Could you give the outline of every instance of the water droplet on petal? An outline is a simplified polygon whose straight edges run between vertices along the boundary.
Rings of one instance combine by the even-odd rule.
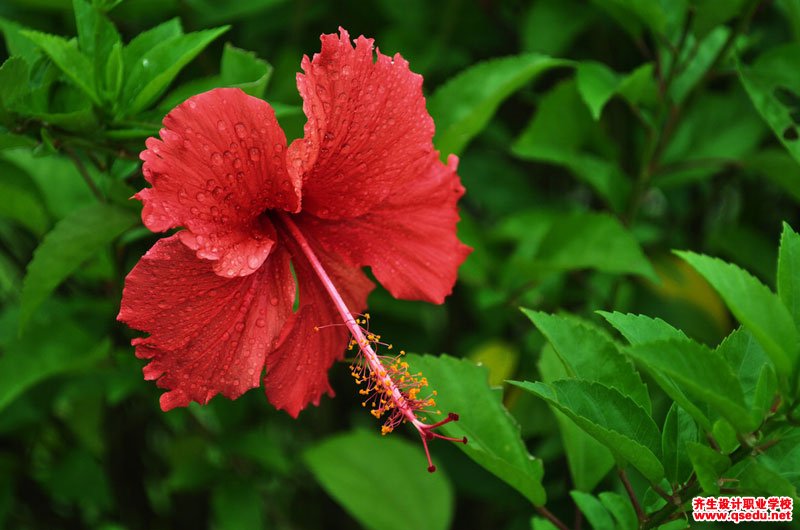
[[[239,332],[243,331],[245,326],[243,322],[237,322],[235,325],[235,329],[238,333]]]
[[[245,138],[247,135],[247,130],[246,126],[242,123],[237,123],[235,126],[235,131],[238,137],[241,139]]]
[[[224,121],[223,120],[219,120],[217,123],[217,126],[218,130],[222,132],[223,131],[226,129],[226,125]]]
[[[273,306],[277,306],[278,304],[278,298],[276,297],[272,297],[270,300],[270,304]]]
[[[199,192],[196,195],[196,199],[201,202],[205,201],[206,197],[205,193]]]
[[[261,154],[259,149],[257,148],[251,148],[249,151],[249,156],[252,161],[256,161],[260,160]]]
[[[248,265],[251,269],[255,269],[259,267],[262,262],[262,261],[258,256],[252,255],[248,257]]]
[[[260,328],[264,327],[266,323],[264,319],[262,318],[260,318],[256,320],[256,326]]]
[[[211,160],[212,164],[216,165],[220,165],[223,163],[223,159],[221,154],[217,152],[216,152],[211,155]]]

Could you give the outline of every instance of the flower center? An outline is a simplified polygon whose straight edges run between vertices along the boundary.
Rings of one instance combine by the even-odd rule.
[[[467,438],[454,438],[441,435],[433,430],[447,423],[458,420],[458,414],[451,413],[442,421],[431,424],[424,423],[417,415],[417,411],[425,412],[435,405],[433,393],[426,397],[420,397],[420,392],[428,383],[421,373],[409,374],[408,363],[402,359],[404,352],[395,357],[378,355],[377,351],[381,347],[391,350],[391,345],[381,342],[380,337],[361,325],[368,325],[369,316],[357,317],[352,314],[300,229],[287,214],[279,213],[278,217],[299,246],[325,288],[351,335],[349,349],[358,348],[358,354],[350,370],[358,384],[367,383],[360,393],[367,396],[362,405],[372,404],[372,414],[378,418],[388,414],[381,431],[385,435],[403,422],[411,423],[420,435],[428,463],[428,471],[433,472],[437,468],[432,463],[427,441],[438,438],[456,442],[467,443]]]

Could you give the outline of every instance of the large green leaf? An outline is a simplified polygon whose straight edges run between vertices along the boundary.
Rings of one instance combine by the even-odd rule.
[[[151,49],[145,52],[137,62],[132,65],[122,92],[123,104],[123,110],[128,114],[135,114],[145,109],[159,97],[183,68],[214,40],[227,30],[227,26],[219,28],[210,29],[172,37],[161,42]]]
[[[89,332],[85,324],[75,321],[71,314],[71,306],[63,304],[48,304],[44,311],[37,315],[29,325],[29,333],[18,337],[16,331],[19,314],[16,310],[4,312],[0,317],[0,349],[3,353],[0,357],[0,411],[32,386],[48,378],[64,372],[83,369],[94,364],[97,360],[106,356],[110,348],[110,343],[107,339],[101,340]]]
[[[520,158],[558,165],[565,168],[577,178],[587,184],[616,211],[622,211],[627,203],[631,183],[612,156],[597,154],[611,150],[605,145],[607,141],[599,123],[593,120],[587,106],[583,103],[575,80],[567,80],[557,85],[541,98],[535,114],[512,146],[512,152]]]
[[[79,51],[76,39],[67,40],[59,36],[27,30],[21,33],[36,44],[51,59],[73,84],[82,90],[95,104],[100,106],[101,102],[94,85],[95,76],[93,63]]]
[[[694,442],[687,442],[686,447],[697,477],[698,481],[701,485],[705,493],[719,494],[719,485],[718,480],[722,474],[730,467],[731,463],[730,458],[714,450],[707,446]]]
[[[36,250],[32,259],[28,266],[22,293],[21,305],[20,328],[24,328],[26,323],[40,303],[48,297],[57,286],[85,261],[138,221],[135,215],[129,211],[108,205],[96,204],[76,211],[57,223],[53,230],[49,232]]]
[[[718,346],[716,351],[722,355],[733,370],[738,380],[744,395],[746,404],[760,417],[764,417],[771,406],[777,392],[777,382],[774,370],[769,362],[769,358],[760,343],[745,328],[739,328],[733,332]]]
[[[753,276],[735,265],[724,262],[718,259],[690,252],[677,252],[677,254],[695,268],[718,292],[734,315],[760,342],[781,374],[789,374],[798,357],[798,332],[789,311],[783,304],[780,298]]]
[[[631,363],[618,349],[612,340],[600,330],[572,315],[552,315],[522,308],[523,312],[536,326],[552,345],[567,370],[568,377],[599,382],[618,390],[641,406],[649,414],[651,410],[650,398],[645,385]]]
[[[614,466],[614,457],[608,448],[584,431],[569,418],[554,406],[549,405],[558,424],[573,484],[577,490],[588,492],[592,491]],[[558,357],[551,345],[547,344],[543,349],[538,364],[538,368],[544,382],[549,383],[556,380],[569,378],[565,365]]]
[[[519,426],[502,404],[502,389],[489,387],[487,370],[464,359],[457,359],[449,356],[409,355],[407,359],[414,371],[421,371],[430,382],[431,387],[439,393],[436,398],[437,406],[443,413],[453,412],[461,414],[460,420],[443,426],[442,431],[449,436],[460,438],[466,435],[468,444],[457,444],[469,457],[518,491],[535,505],[540,506],[545,503],[545,492],[541,483],[543,472],[542,460],[530,456],[520,436]],[[436,420],[444,419],[435,414],[429,414]]]
[[[664,475],[664,469],[660,461],[660,436],[658,428],[645,410],[629,398],[622,395],[617,390],[598,383],[581,380],[569,379],[549,383],[512,381],[512,383],[544,399],[569,417],[580,427],[610,449],[619,460],[630,463],[651,481],[659,481]]]
[[[119,86],[110,86],[108,81],[115,82],[115,79],[109,79],[106,74],[107,70],[116,70],[122,76],[121,38],[115,27],[101,11],[86,0],[73,0],[73,4],[78,35],[78,41],[81,51],[93,61],[95,77],[94,81],[97,92],[108,93],[107,99],[112,101],[111,96],[115,96]],[[112,50],[117,50],[116,54],[112,60]]]
[[[428,108],[436,124],[435,146],[446,156],[451,153],[460,154],[469,141],[482,130],[489,121],[500,104],[514,92],[533,80],[538,75],[552,68],[573,65],[571,61],[553,58],[545,55],[531,53],[527,54],[490,60],[471,67],[446,83],[431,96],[428,102]]]
[[[0,198],[0,218],[4,217],[15,221],[29,229],[33,233],[38,236],[42,235],[46,230],[49,222],[48,216],[43,205],[43,198],[38,188],[22,170],[7,162],[0,160]]]
[[[742,432],[748,432],[756,428],[759,422],[751,415],[749,407],[745,403],[743,393],[738,381],[730,366],[721,354],[693,341],[671,340],[645,343],[629,347],[627,353],[651,373],[659,373],[667,376],[688,396],[696,402],[706,403],[729,421]]]
[[[699,442],[699,436],[697,426],[693,418],[676,403],[673,403],[667,414],[662,432],[662,452],[666,478],[672,484],[684,483],[691,473],[692,468],[687,449],[687,442]]]
[[[181,24],[179,18],[173,18],[139,34],[134,38],[124,47],[123,54],[123,62],[125,66],[127,75],[133,65],[139,63],[146,53],[165,41],[170,40],[183,34]]]
[[[545,266],[556,269],[567,270],[589,268],[611,273],[624,274],[637,274],[655,280],[657,276],[634,236],[614,217],[606,213],[576,212],[561,216],[553,223],[540,244],[537,255]]]
[[[615,524],[611,515],[600,501],[592,495],[581,491],[571,491],[570,495],[575,503],[586,518],[594,530],[615,530]]]
[[[777,278],[777,291],[780,298],[789,311],[796,325],[800,327],[800,236],[788,224],[784,223],[779,252]]]
[[[409,528],[424,528],[432,530],[444,530],[449,529],[453,511],[453,493],[446,475],[440,471],[429,476],[425,470],[425,457],[421,448],[396,436],[383,437],[366,431],[356,431],[332,437],[306,451],[305,459],[314,475],[324,489],[366,528],[374,530],[405,530]]]
[[[611,313],[600,311],[598,313],[603,317],[628,340],[631,345],[636,345],[672,339],[679,340],[690,340],[683,332],[673,327],[662,320],[644,315],[625,314],[617,312]],[[711,422],[704,411],[690,400],[681,389],[667,374],[652,371],[651,376],[664,391],[706,429],[711,430]]]
[[[796,160],[800,163],[800,138],[798,126],[797,103],[800,92],[800,72],[796,67],[796,60],[800,51],[800,44],[789,44],[772,49],[764,54],[750,67],[739,65],[739,76],[753,104],[762,117],[769,125],[782,144]]]

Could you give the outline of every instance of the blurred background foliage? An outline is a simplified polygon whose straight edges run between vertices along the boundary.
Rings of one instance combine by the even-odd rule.
[[[669,251],[687,248],[733,261],[773,287],[781,221],[800,227],[800,150],[796,125],[800,124],[800,1],[646,0],[428,1],[141,0],[78,2],[78,25],[71,0],[5,0],[0,5],[4,57],[14,55],[0,70],[0,506],[0,527],[15,529],[152,529],[449,528],[530,528],[530,502],[447,443],[432,444],[440,472],[427,476],[421,450],[409,431],[376,440],[374,419],[363,412],[345,366],[335,366],[330,375],[337,396],[303,412],[297,421],[272,409],[258,389],[233,402],[218,397],[207,406],[161,413],[156,385],[142,381],[141,366],[128,344],[132,334],[115,321],[124,276],[157,238],[138,222],[139,203],[127,199],[143,186],[137,155],[167,110],[190,95],[217,86],[237,86],[272,103],[290,139],[302,135],[303,117],[294,80],[302,56],[319,50],[318,35],[342,28],[374,38],[383,53],[400,52],[424,78],[429,107],[437,125],[436,148],[460,155],[460,175],[466,187],[459,235],[476,250],[461,269],[459,284],[444,306],[397,301],[380,288],[369,298],[373,324],[397,346],[413,352],[447,353],[485,366],[491,384],[543,378],[538,363],[545,340],[518,308],[571,312],[600,323],[596,310],[640,313],[662,318],[700,342],[714,346],[735,326],[723,301],[696,271]],[[548,509],[571,522],[576,512],[568,491],[581,486],[568,468],[558,424],[547,405],[515,387],[507,387],[502,401],[519,423],[526,447],[543,462]],[[589,461],[583,488],[620,489],[605,463]],[[662,423],[671,402],[653,391],[653,415]],[[136,37],[158,25],[147,44]],[[461,365],[452,373],[475,374]]]

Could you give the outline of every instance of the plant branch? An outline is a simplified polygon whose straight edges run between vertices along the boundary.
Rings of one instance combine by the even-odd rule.
[[[638,520],[641,522],[645,520],[645,515],[624,469],[618,469],[618,474],[630,499],[634,509],[637,515]]]
[[[95,197],[101,202],[106,202],[105,198],[91,177],[86,167],[83,162],[74,150],[65,146],[64,151],[72,161]]]
[[[541,506],[535,508],[537,512],[553,524],[560,530],[569,530],[569,527],[564,523],[556,516],[545,507]]]

